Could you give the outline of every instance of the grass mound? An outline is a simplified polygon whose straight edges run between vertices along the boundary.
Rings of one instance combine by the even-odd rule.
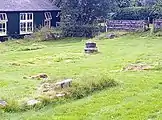
[[[28,51],[42,49],[46,47],[46,46],[38,44],[33,44],[29,46],[25,46],[24,48],[24,46],[19,48],[19,51]]]
[[[100,75],[98,76],[93,76],[83,77],[76,80],[75,81],[72,88],[69,89],[70,94],[71,92],[71,97],[75,99],[79,99],[89,95],[94,92],[102,90],[106,88],[114,87],[115,86],[119,84],[115,81],[116,80],[111,79],[106,75]]]
[[[118,85],[118,83],[114,80],[109,78],[108,75],[94,75],[96,76],[79,77],[81,78],[74,79],[72,84],[70,87],[66,88],[59,89],[51,88],[50,87],[49,91],[43,92],[46,94],[42,94],[38,95],[38,97],[34,98],[40,100],[41,102],[39,105],[29,106],[23,102],[23,105],[22,103],[18,103],[18,101],[14,101],[8,100],[6,98],[6,100],[8,104],[5,108],[3,108],[5,112],[14,112],[25,111],[30,109],[34,109],[41,108],[51,103],[58,104],[63,103],[68,100],[72,99],[80,99],[89,95],[95,92]],[[50,82],[45,82],[51,84],[51,87],[54,87],[55,82],[48,81]],[[57,97],[56,94],[64,94],[63,96]]]

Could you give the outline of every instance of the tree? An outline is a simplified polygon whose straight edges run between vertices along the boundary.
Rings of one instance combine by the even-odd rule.
[[[115,0],[63,0],[54,0],[54,4],[60,7],[62,11],[62,20],[68,21],[74,24],[92,24],[97,18],[102,17],[106,17],[106,16],[109,12],[114,11],[114,10],[116,6],[116,2],[113,1]]]
[[[157,2],[157,0],[143,0],[141,1],[144,6],[152,6],[156,4]]]
[[[118,7],[120,8],[129,7],[131,6],[131,2],[133,1],[129,0],[115,0],[115,2],[116,2]]]

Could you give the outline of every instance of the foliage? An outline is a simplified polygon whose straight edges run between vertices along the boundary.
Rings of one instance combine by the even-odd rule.
[[[133,1],[129,0],[115,0],[115,2],[116,2],[118,7],[120,8],[129,7],[131,6],[131,2]]]
[[[157,19],[162,18],[162,8],[155,6],[153,7],[130,7],[119,9],[116,13],[115,15],[114,13],[113,19],[124,20],[148,20],[148,17],[152,23],[153,19]]]
[[[115,4],[114,6],[115,2],[112,0],[80,0],[76,0],[70,1],[72,0],[65,0],[67,1],[62,1],[60,5],[59,5],[62,11],[62,18],[63,22],[70,22],[72,24],[82,25],[91,24],[98,18],[102,16],[106,16],[107,13],[114,10]]]
[[[57,28],[53,28],[41,27],[43,28],[38,29],[30,36],[25,36],[25,39],[32,39],[33,41],[33,39],[37,41],[42,41],[55,40],[60,39],[62,37],[61,30]]]
[[[66,37],[90,37],[88,38],[93,37],[99,33],[99,27],[91,25],[81,25],[83,26],[79,25],[71,25],[63,27],[62,28],[63,33],[62,34]]]
[[[115,2],[112,0],[72,0],[74,1],[68,0],[65,1],[57,0],[53,2],[58,6],[61,8],[61,26],[63,33],[64,36],[68,36],[83,37],[91,37],[95,35],[93,34],[97,34],[92,32],[95,31],[96,31],[97,25],[96,23],[95,23],[97,19],[102,17],[106,17],[108,12],[114,11],[114,7],[116,7]]]
[[[93,75],[95,76],[82,77],[78,79],[76,80],[78,81],[74,81],[74,84],[72,88],[70,88],[69,92],[71,93],[71,97],[74,99],[80,99],[86,96],[87,96],[92,93],[97,91],[104,90],[102,89],[113,87],[118,85],[118,83],[112,79],[109,78],[108,75],[104,74],[103,75],[97,76]]]
[[[141,7],[127,7],[129,8],[124,8],[117,11],[118,12],[114,15],[114,19],[123,20],[147,20],[149,16],[150,10],[149,8]]]
[[[52,103],[41,109],[33,110],[33,109],[26,112],[6,113],[0,112],[1,119],[6,120],[13,119],[18,120],[22,119],[37,120],[41,119],[48,120],[56,119],[60,120],[97,119],[105,120],[108,118],[124,120],[152,119],[153,118],[160,120],[162,119],[161,115],[162,111],[161,107],[162,105],[161,98],[162,100],[162,87],[161,80],[162,72],[161,68],[162,64],[162,53],[161,37],[152,35],[150,37],[149,33],[133,33],[110,40],[104,38],[99,40],[97,38],[95,41],[100,52],[99,54],[91,55],[84,54],[83,51],[86,39],[80,38],[68,38],[58,41],[45,41],[40,44],[47,46],[47,47],[34,51],[18,51],[16,50],[24,46],[32,45],[34,41],[29,41],[23,40],[19,43],[15,41],[9,41],[0,44],[0,62],[4,64],[0,64],[0,86],[0,98],[10,97],[12,100],[21,101],[25,99],[34,98],[37,93],[37,88],[42,81],[27,79],[23,79],[24,76],[34,75],[40,73],[47,73],[53,81],[58,80],[62,80],[65,78],[71,78],[75,80],[74,86],[79,85],[89,84],[93,83],[94,85],[98,84],[102,80],[114,80],[119,84],[118,86],[93,93],[88,94],[89,96],[79,100],[71,100],[65,103],[58,104]],[[143,62],[152,65],[158,65],[155,70],[130,72],[131,71],[119,71],[125,66],[137,62]],[[64,59],[59,62],[55,62],[54,59],[60,57]],[[20,66],[10,65],[11,62],[20,63]],[[33,64],[29,64],[30,60],[33,60]],[[48,103],[48,100],[44,100],[44,104]],[[69,56],[71,61],[67,60]],[[117,34],[114,30],[113,33]],[[77,89],[81,91],[81,88]],[[9,99],[3,99],[7,101]]]

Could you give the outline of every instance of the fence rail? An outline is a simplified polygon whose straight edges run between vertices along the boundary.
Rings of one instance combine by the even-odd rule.
[[[108,20],[106,23],[106,31],[111,30],[120,30],[135,31],[140,30],[144,31],[147,30],[148,26],[149,26],[147,21],[143,20]]]
[[[157,19],[153,21],[154,32],[155,31],[162,30],[162,19]]]

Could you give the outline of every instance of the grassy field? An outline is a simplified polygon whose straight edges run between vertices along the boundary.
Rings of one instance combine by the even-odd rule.
[[[45,73],[49,75],[51,80],[61,80],[67,78],[71,78],[76,79],[85,77],[87,81],[92,75],[97,76],[106,75],[110,78],[113,79],[119,83],[119,85],[115,87],[102,90],[89,95],[90,96],[78,100],[74,100],[56,105],[54,104],[50,104],[38,110],[31,110],[24,112],[17,112],[11,113],[0,111],[0,119],[5,120],[158,120],[162,119],[162,50],[161,37],[150,36],[146,34],[129,34],[112,40],[108,39],[104,39],[96,40],[100,53],[92,55],[87,55],[83,52],[85,41],[84,39],[79,39],[71,38],[60,41],[39,42],[27,41],[12,41],[4,43],[0,43],[0,98],[9,99],[19,101],[36,96],[36,90],[42,80],[23,79],[24,76],[29,76],[41,73]],[[119,71],[124,67],[133,63],[145,63],[152,66],[156,66],[156,69],[141,71]]]

